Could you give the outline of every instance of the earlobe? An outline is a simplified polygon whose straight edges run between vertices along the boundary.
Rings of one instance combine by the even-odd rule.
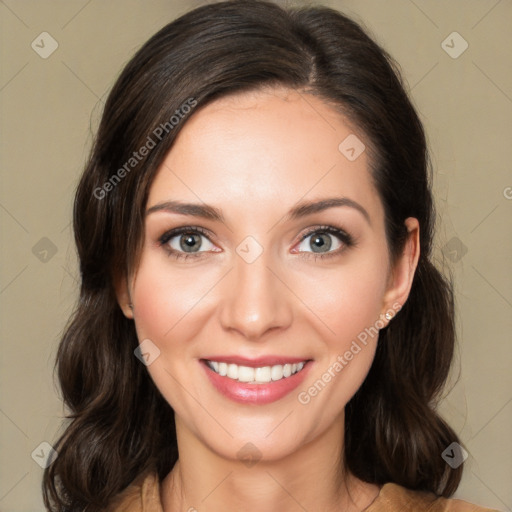
[[[126,317],[133,320],[133,305],[130,294],[127,281],[125,277],[119,279],[115,286],[117,300],[120,307]]]
[[[386,314],[393,309],[393,316],[398,312],[395,308],[398,303],[401,308],[406,301],[409,295],[419,259],[420,251],[420,230],[418,220],[412,217],[408,217],[405,222],[408,233],[402,254],[391,271],[387,290],[385,294],[383,304]],[[386,316],[387,321],[391,319]]]

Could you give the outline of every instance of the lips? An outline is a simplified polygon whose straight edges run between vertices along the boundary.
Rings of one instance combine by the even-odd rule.
[[[208,378],[217,390],[226,397],[239,403],[264,404],[273,402],[287,395],[303,381],[310,368],[312,361],[307,359],[273,356],[261,357],[257,359],[248,359],[235,356],[212,356],[207,359],[201,359],[200,363],[206,372]]]

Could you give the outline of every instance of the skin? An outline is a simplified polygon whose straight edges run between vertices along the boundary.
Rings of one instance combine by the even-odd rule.
[[[151,185],[147,208],[169,200],[211,205],[222,211],[224,222],[159,210],[147,215],[144,247],[137,272],[118,287],[118,301],[126,316],[134,319],[139,340],[150,339],[161,353],[147,368],[157,387],[175,411],[180,460],[160,486],[164,512],[190,510],[300,511],[305,510],[362,510],[376,498],[380,488],[360,481],[342,469],[344,407],[365,379],[373,359],[379,336],[374,336],[306,405],[296,397],[324,375],[366,327],[387,325],[384,313],[406,302],[419,256],[419,229],[417,219],[406,219],[409,236],[400,260],[391,268],[384,228],[384,209],[370,178],[368,150],[351,162],[337,148],[350,133],[365,140],[342,116],[317,97],[283,88],[227,96],[195,112],[187,121]],[[210,384],[198,359],[217,354],[255,357],[271,354],[314,360],[304,384],[280,400],[266,405],[239,404],[223,396]],[[173,258],[158,241],[167,230],[182,226],[200,226],[208,231],[208,237],[201,237],[200,257]],[[328,225],[343,229],[355,239],[356,245],[346,246],[333,235],[327,235],[333,256],[321,259],[311,246],[312,236],[301,242],[301,236],[310,228]],[[298,202],[343,196],[357,202],[368,213],[368,220],[358,209],[348,206],[334,207],[293,220],[286,215]],[[248,235],[256,239],[264,252],[250,264],[235,251]],[[237,454],[249,442],[257,462],[248,466]],[[166,244],[179,248],[179,234]]]

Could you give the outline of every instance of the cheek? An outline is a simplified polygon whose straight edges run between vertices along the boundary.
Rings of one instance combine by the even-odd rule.
[[[304,408],[304,413],[318,419],[317,428],[321,430],[325,425],[333,422],[364,382],[373,361],[378,340],[379,322],[383,296],[385,289],[385,273],[378,270],[384,267],[373,264],[350,265],[316,282],[315,293],[310,293],[308,305],[321,322],[322,344],[317,344],[320,350],[315,372],[298,392],[297,400]],[[315,430],[312,435],[316,435],[319,431]],[[312,289],[313,281],[308,286]]]
[[[170,283],[166,282],[166,276],[159,271],[158,265],[150,265],[141,263],[137,276],[137,280],[133,292],[133,299],[135,307],[135,321],[139,340],[148,338],[158,344],[172,327],[176,320],[175,317],[180,312],[176,308],[180,306],[172,293],[172,288],[169,288]]]
[[[176,332],[183,332],[183,329],[193,330],[198,324],[189,320],[202,308],[207,301],[207,294],[215,282],[215,274],[201,269],[201,279],[193,278],[189,270],[171,269],[171,264],[167,261],[165,256],[154,254],[148,254],[141,260],[133,292],[133,300],[135,307],[136,326],[139,339],[150,338],[158,344],[166,344],[166,340],[176,337]]]
[[[296,275],[297,290],[299,297],[308,297],[304,302],[311,311],[324,325],[327,329],[330,345],[339,345],[339,350],[367,328],[375,325],[381,313],[387,278],[386,267],[386,260],[375,252],[368,257],[360,258],[355,257],[335,270],[331,269],[313,273],[303,273],[300,279]]]
[[[200,396],[201,390],[196,388],[196,382],[189,377],[197,371],[195,357],[200,352],[194,348],[198,342],[205,319],[209,312],[208,293],[216,281],[215,271],[201,273],[201,279],[194,278],[193,273],[173,267],[167,259],[148,250],[141,260],[132,294],[135,310],[135,324],[139,342],[149,338],[158,348],[161,354],[147,368],[152,380],[176,413],[186,416],[192,414],[195,402],[190,400],[190,396]]]

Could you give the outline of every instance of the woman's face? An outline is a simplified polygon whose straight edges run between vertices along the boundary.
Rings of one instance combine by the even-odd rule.
[[[147,203],[145,243],[139,266],[129,288],[137,334],[147,361],[149,374],[176,414],[178,433],[227,458],[260,457],[273,460],[298,450],[300,446],[334,432],[342,432],[344,407],[363,382],[374,357],[379,329],[388,323],[383,314],[396,312],[406,299],[418,254],[415,249],[391,272],[384,226],[384,209],[372,182],[362,133],[355,134],[340,115],[316,97],[284,89],[227,96],[192,114],[152,182]],[[133,314],[121,292],[119,301],[128,317]]]

